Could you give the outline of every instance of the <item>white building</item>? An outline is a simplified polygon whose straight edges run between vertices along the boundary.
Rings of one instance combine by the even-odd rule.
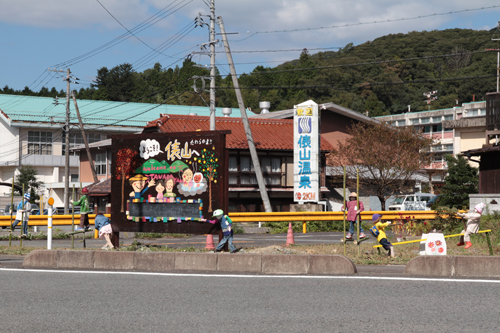
[[[54,197],[56,207],[64,207],[63,201],[65,182],[65,134],[63,130],[66,119],[66,108],[65,104],[54,105],[54,98],[11,95],[0,94],[0,182],[12,183],[12,177],[19,173],[19,168],[24,165],[34,166],[38,172],[38,179],[45,184],[45,188],[39,195]],[[165,105],[142,103],[130,103],[86,100],[79,100],[78,105],[89,143],[105,140],[115,134],[130,134],[142,131],[147,122],[156,119],[162,114],[189,114],[210,115],[209,107]],[[84,143],[75,110],[74,103],[70,99],[70,148]],[[69,167],[70,181],[70,194],[73,187],[80,189],[79,169],[80,165],[78,156],[73,152],[70,157]],[[96,173],[105,172],[107,168],[101,166],[110,164],[109,155],[96,162]],[[0,185],[0,197],[10,193],[10,188]],[[239,109],[232,109],[234,116],[240,117]],[[216,108],[216,114],[222,117],[222,108]],[[91,183],[82,183],[85,187]]]

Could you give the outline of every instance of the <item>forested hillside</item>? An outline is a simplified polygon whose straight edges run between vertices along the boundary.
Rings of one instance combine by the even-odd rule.
[[[459,29],[441,31],[416,32],[384,36],[357,46],[348,45],[337,51],[322,52],[311,55],[305,48],[296,60],[273,68],[258,66],[250,73],[241,75],[239,79],[246,105],[257,111],[259,101],[271,101],[271,110],[287,109],[305,100],[312,99],[318,103],[333,102],[360,112],[369,111],[370,117],[404,112],[410,104],[412,111],[427,110],[428,106],[423,92],[438,90],[438,100],[431,102],[430,109],[449,108],[461,103],[484,99],[486,93],[496,91],[497,52],[484,50],[500,47],[499,41],[491,41],[494,32]],[[206,105],[209,99],[208,92],[201,95],[193,93],[191,76],[209,76],[208,70],[196,67],[190,59],[186,59],[181,67],[164,68],[159,64],[142,72],[135,72],[131,64],[122,64],[110,69],[104,67],[97,70],[97,78],[91,87],[79,89],[77,97],[81,99],[90,99],[190,105]],[[217,107],[238,107],[230,76],[222,77],[217,73]],[[14,91],[6,86],[0,93],[46,96],[64,95],[64,92],[43,88],[38,92],[33,92],[26,88],[22,91]]]

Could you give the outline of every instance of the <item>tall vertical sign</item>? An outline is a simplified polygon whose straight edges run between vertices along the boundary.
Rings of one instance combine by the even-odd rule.
[[[308,202],[317,202],[321,199],[319,197],[320,175],[320,120],[318,106],[315,102],[309,100],[294,107],[294,201],[299,203]]]

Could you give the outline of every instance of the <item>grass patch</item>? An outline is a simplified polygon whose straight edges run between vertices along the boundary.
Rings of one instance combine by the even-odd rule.
[[[190,236],[185,234],[167,233],[135,233],[135,234],[134,238],[143,239],[148,239],[167,238],[186,238]]]
[[[13,246],[3,245],[1,246],[0,247],[0,254],[11,255],[25,255],[35,250],[45,249],[46,248],[28,247],[22,247],[14,245]]]

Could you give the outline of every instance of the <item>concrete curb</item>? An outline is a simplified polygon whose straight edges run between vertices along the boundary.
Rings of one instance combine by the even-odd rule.
[[[404,271],[407,275],[430,276],[445,276],[468,277],[500,277],[500,257],[496,256],[421,256],[413,259],[407,264]]]
[[[277,255],[253,254],[203,253],[162,252],[97,251],[41,250],[34,250],[24,258],[23,267],[38,268],[85,269],[120,270],[149,271],[153,272],[182,271],[202,271],[263,274],[290,274],[294,275],[303,274],[326,275],[353,275],[358,271],[350,259],[341,255]]]

